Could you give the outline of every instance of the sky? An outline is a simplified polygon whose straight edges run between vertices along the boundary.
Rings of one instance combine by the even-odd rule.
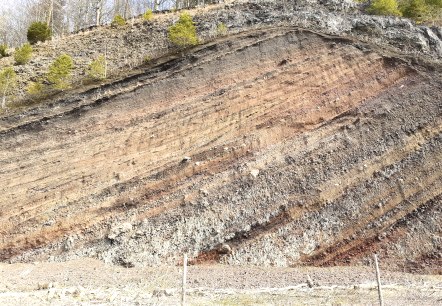
[[[0,11],[4,11],[6,8],[10,8],[19,4],[19,0],[0,0]]]
[[[7,6],[15,4],[15,3],[19,1],[13,0],[0,0],[0,7],[7,7]]]

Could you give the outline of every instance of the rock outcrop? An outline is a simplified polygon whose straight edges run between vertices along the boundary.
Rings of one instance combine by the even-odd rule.
[[[17,115],[3,116],[0,137],[0,260],[7,261],[62,260],[87,256],[127,266],[178,262],[183,252],[187,252],[195,263],[213,260],[226,263],[286,266],[307,264],[318,265],[363,263],[373,252],[379,252],[390,266],[410,269],[399,264],[407,260],[414,263],[413,268],[435,273],[440,272],[442,164],[442,82],[440,65],[424,56],[413,57],[403,52],[418,52],[415,47],[400,50],[394,39],[370,43],[352,36],[353,30],[341,35],[324,34],[309,30],[291,26],[275,26],[272,15],[301,14],[297,9],[277,14],[266,7],[275,5],[265,2],[233,4],[219,10],[220,19],[232,29],[245,23],[241,18],[252,21],[247,30],[203,44],[176,58],[165,58],[156,65],[106,85],[72,93],[69,98],[45,104]],[[361,16],[357,32],[370,35],[367,28],[391,19]],[[421,52],[436,58],[437,48],[428,40]],[[432,37],[428,29],[412,27],[412,32]],[[397,33],[409,31],[404,20]],[[393,25],[381,30],[396,33]]]

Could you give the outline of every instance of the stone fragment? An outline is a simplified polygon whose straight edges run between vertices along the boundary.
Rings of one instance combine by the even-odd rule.
[[[252,169],[250,172],[251,176],[255,178],[258,176],[260,171],[257,169]]]
[[[224,243],[219,246],[218,251],[221,254],[230,254],[232,253],[232,249],[231,249],[230,245],[229,245],[225,243]]]
[[[173,296],[173,290],[171,289],[155,289],[152,295],[155,297],[164,297]]]
[[[109,239],[114,239],[121,235],[121,234],[126,233],[132,231],[132,224],[131,224],[127,222],[125,223],[119,224],[111,228],[110,232],[108,236]]]

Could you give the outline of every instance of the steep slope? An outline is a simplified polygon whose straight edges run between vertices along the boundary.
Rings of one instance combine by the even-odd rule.
[[[284,266],[302,264],[326,265],[358,262],[378,250],[394,264],[405,258],[421,263],[432,272],[440,270],[442,180],[441,173],[442,84],[439,66],[412,65],[399,57],[358,41],[323,35],[301,29],[280,27],[255,30],[225,38],[197,48],[184,57],[171,60],[126,79],[79,94],[71,100],[54,102],[49,111],[42,107],[10,119],[0,135],[0,260],[23,261],[51,258],[57,260],[89,256],[129,266],[164,262],[175,263],[183,252],[188,251],[196,262],[215,260],[233,264],[260,264]],[[234,251],[225,253],[218,246],[227,242]]]

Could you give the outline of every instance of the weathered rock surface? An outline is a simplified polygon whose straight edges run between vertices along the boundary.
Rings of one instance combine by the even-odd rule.
[[[0,259],[6,261],[62,260],[86,256],[128,266],[164,263],[178,263],[183,252],[188,252],[194,262],[215,260],[226,263],[286,266],[302,264],[327,265],[362,262],[376,250],[393,267],[406,260],[413,262],[414,268],[434,273],[440,272],[442,178],[440,170],[442,159],[442,88],[441,69],[437,62],[417,64],[400,54],[359,40],[321,34],[289,26],[251,30],[200,46],[185,55],[111,84],[75,94],[69,99],[38,107],[18,115],[3,118],[0,137]],[[248,12],[258,12],[265,4],[249,4]],[[238,16],[224,21],[230,26],[242,18]],[[227,252],[220,252],[224,243],[231,249]],[[427,51],[435,57],[436,49],[428,47]]]

